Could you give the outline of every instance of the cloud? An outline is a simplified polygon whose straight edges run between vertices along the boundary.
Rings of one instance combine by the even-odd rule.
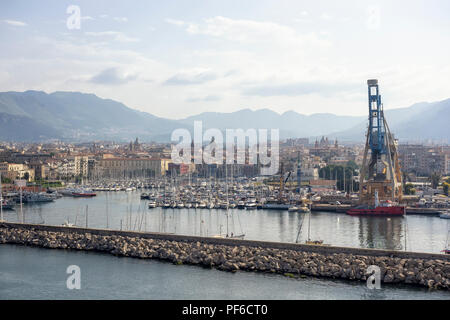
[[[23,27],[28,25],[24,22],[15,20],[2,20],[9,25],[14,26]]]
[[[270,85],[272,84],[251,86],[242,91],[243,95],[252,96],[268,97],[271,96],[299,96],[312,94],[316,94],[324,96],[330,96],[335,94],[354,90],[359,88],[352,83],[340,83],[332,84],[316,82],[293,82],[295,83],[279,84]]]
[[[126,17],[114,17],[113,19],[118,22],[128,22],[128,18]]]
[[[179,73],[171,77],[164,82],[165,85],[192,85],[205,83],[217,79],[217,75],[209,71],[192,71]]]
[[[177,20],[168,18],[164,20],[166,21],[166,22],[170,24],[176,25],[177,26],[181,26],[185,25],[185,22],[180,20]]]
[[[299,34],[295,29],[288,26],[271,22],[239,19],[233,19],[220,16],[206,19],[203,24],[187,23],[183,21],[173,20],[167,22],[184,28],[189,34],[196,35],[205,35],[213,37],[220,38],[230,41],[248,44],[257,43],[264,43],[273,46],[291,47],[299,45],[308,45],[312,44],[329,45],[329,41],[318,38],[315,33],[303,34]]]
[[[136,79],[138,77],[135,75],[129,75],[125,74],[122,72],[117,68],[109,68],[102,71],[90,79],[89,82],[100,84],[109,85],[115,85],[124,84],[128,82]]]
[[[332,20],[332,19],[331,15],[325,12],[320,16],[322,18],[320,19],[327,20]]]
[[[208,102],[215,101],[219,101],[222,99],[218,96],[214,95],[209,95],[204,97],[200,97],[190,98],[186,99],[186,102],[191,102],[189,103],[198,102]]]
[[[136,42],[140,41],[140,39],[127,36],[123,32],[113,31],[104,31],[100,32],[85,32],[86,35],[96,37],[109,37],[113,39],[114,41],[123,42]]]

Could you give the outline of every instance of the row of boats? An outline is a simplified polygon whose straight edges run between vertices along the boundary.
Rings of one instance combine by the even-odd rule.
[[[308,212],[309,210],[308,206],[304,203],[286,205],[281,208],[278,206],[272,206],[272,203],[258,202],[255,198],[234,200],[216,199],[176,199],[172,198],[166,199],[162,196],[153,194],[141,193],[141,200],[148,200],[148,208],[154,208],[159,207],[169,209],[169,208],[176,209],[192,208],[207,209],[235,209],[233,208],[250,210],[263,209],[283,209],[288,210],[291,212]]]

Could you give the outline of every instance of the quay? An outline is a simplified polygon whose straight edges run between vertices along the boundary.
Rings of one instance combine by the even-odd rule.
[[[314,211],[335,212],[340,213],[346,213],[346,211],[352,207],[352,205],[346,204],[337,205],[329,204],[312,204],[311,206],[311,210]],[[435,216],[433,215],[439,216],[440,212],[441,214],[442,208],[441,210],[434,208],[407,207],[406,208],[406,214],[409,215],[430,215]]]
[[[0,222],[0,244],[15,244],[51,248],[105,252],[119,256],[164,260],[180,265],[185,264],[195,265],[227,271],[235,272],[239,270],[276,273],[296,277],[308,276],[363,281],[369,276],[367,269],[371,264],[380,267],[382,283],[399,283],[446,290],[450,289],[450,255],[373,249],[300,244],[179,235],[162,233],[149,233],[113,230]]]

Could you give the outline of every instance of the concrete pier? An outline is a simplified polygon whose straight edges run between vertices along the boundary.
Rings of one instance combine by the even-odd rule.
[[[336,213],[346,213],[346,211],[352,207],[352,205],[344,204],[339,205],[325,204],[312,204],[311,209],[313,211],[338,212]],[[429,208],[410,207],[406,207],[405,211],[407,215],[423,215],[438,216],[443,209]]]
[[[326,246],[219,238],[213,238],[157,233],[147,233],[100,229],[91,229],[56,226],[10,223],[2,222],[0,226],[0,244],[17,244],[51,248],[99,251],[121,256],[165,260],[177,264],[190,264],[234,272],[238,270],[278,273],[291,276],[310,276],[365,281],[369,275],[366,269],[371,265],[379,266],[381,272],[381,282],[386,283],[402,283],[446,290],[450,289],[450,256],[438,254]]]

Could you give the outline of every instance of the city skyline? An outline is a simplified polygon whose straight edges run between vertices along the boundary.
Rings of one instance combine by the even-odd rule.
[[[445,81],[450,75],[447,59],[450,47],[447,37],[449,25],[445,12],[449,4],[443,1],[408,1],[408,14],[404,14],[405,2],[392,3],[385,1],[336,3],[323,1],[316,4],[294,1],[275,2],[270,1],[238,3],[234,2],[221,3],[200,1],[162,4],[136,1],[129,7],[120,2],[103,2],[70,1],[35,3],[17,1],[1,3],[0,33],[4,41],[4,49],[0,54],[0,91],[42,90],[46,92],[63,91],[80,91],[119,101],[134,109],[171,119],[178,119],[208,111],[231,112],[247,108],[254,110],[267,108],[280,114],[290,110],[305,114],[325,112],[341,115],[365,115],[367,111],[365,80],[371,78],[380,79],[386,109],[405,107],[418,102],[443,100],[450,96]],[[80,7],[80,29],[68,29],[67,20],[73,15],[66,10],[72,5]]]

